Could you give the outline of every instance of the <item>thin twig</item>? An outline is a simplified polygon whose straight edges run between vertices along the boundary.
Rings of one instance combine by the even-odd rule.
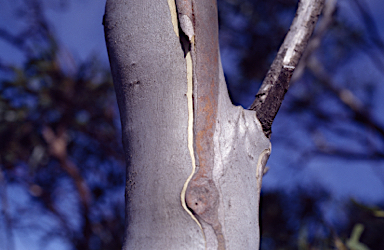
[[[365,124],[372,128],[379,134],[384,138],[384,126],[374,119],[369,112],[362,103],[351,91],[346,88],[338,88],[326,73],[325,70],[320,63],[316,58],[312,57],[310,61],[308,62],[307,66],[309,70],[313,73],[315,77],[335,95],[337,96],[341,103],[350,109],[354,114],[355,120],[363,124]]]

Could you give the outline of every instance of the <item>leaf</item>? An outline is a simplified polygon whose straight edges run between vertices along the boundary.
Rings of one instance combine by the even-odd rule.
[[[351,249],[352,250],[370,250],[366,245],[360,242],[359,241],[361,235],[364,230],[364,226],[361,224],[356,224],[353,229],[352,232],[350,239],[348,239],[346,243],[347,247]]]

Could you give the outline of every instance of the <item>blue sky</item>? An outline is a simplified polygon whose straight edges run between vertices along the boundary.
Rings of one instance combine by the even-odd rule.
[[[54,29],[64,50],[67,50],[73,54],[75,61],[79,62],[83,61],[89,57],[95,55],[106,65],[108,64],[108,58],[105,45],[102,21],[104,10],[105,0],[88,0],[68,1],[65,11],[59,11],[55,5],[56,1],[46,1],[47,17],[53,24]],[[376,193],[378,198],[384,197],[384,192],[369,192],[366,190],[384,190],[382,184],[374,176],[378,174],[363,170],[359,163],[354,163],[349,166],[349,170],[346,170],[342,167],[335,160],[325,161],[318,161],[314,163],[302,173],[309,180],[314,179],[327,186],[338,195],[349,194],[371,201]],[[265,177],[263,185],[267,189],[287,185],[296,179],[302,180],[300,177],[293,177],[286,180],[281,180],[281,176],[280,171],[286,171],[279,168],[285,168],[284,157],[280,157],[284,150],[278,147],[274,147],[269,165],[271,165],[271,172]],[[12,3],[7,0],[0,0],[0,17],[0,27],[6,27],[10,30],[17,30],[21,28],[20,23],[13,18],[15,14],[14,9],[15,4],[21,4],[22,0],[17,0]],[[19,51],[8,44],[0,41],[0,57],[6,63],[20,63],[21,55]],[[382,36],[384,36],[384,15],[382,15],[384,8],[384,1],[380,0],[371,0],[367,2],[373,14]],[[347,0],[339,0],[340,8],[347,13],[351,11]],[[358,20],[358,17],[351,15],[351,22]],[[326,174],[319,173],[319,169],[327,169]],[[343,183],[340,182],[340,176],[343,176]],[[345,183],[353,183],[353,185],[348,185]],[[384,120],[384,116],[379,118]],[[322,176],[319,180],[319,175]]]
[[[109,63],[105,45],[103,28],[102,23],[102,19],[104,12],[105,0],[79,0],[75,1],[71,0],[67,1],[67,6],[64,11],[60,11],[55,5],[56,0],[45,0],[46,12],[47,19],[52,22],[55,32],[59,38],[62,48],[71,52],[74,56],[76,61],[83,61],[93,55],[97,55],[105,64]],[[22,28],[19,21],[15,19],[15,11],[14,6],[18,4],[22,4],[22,0],[16,0],[12,2],[8,0],[0,0],[0,17],[0,27],[5,27],[12,31]],[[5,59],[4,62],[15,63],[19,63],[21,54],[18,50],[0,40],[1,49],[0,50],[0,58]]]
[[[346,195],[351,195],[368,202],[384,197],[384,188],[381,182],[376,178],[377,173],[367,169],[364,163],[351,163],[347,168],[343,167],[343,163],[333,159],[324,159],[311,163],[309,167],[299,173],[290,173],[286,165],[287,160],[283,155],[284,148],[274,145],[271,158],[268,164],[271,168],[270,172],[265,176],[263,185],[266,190],[277,187],[288,189],[304,179],[308,181],[315,181],[327,187],[338,197],[342,197]],[[91,56],[95,55],[106,65],[108,65],[108,58],[105,45],[102,21],[104,10],[105,0],[89,0],[67,1],[67,5],[64,11],[59,11],[55,5],[58,1],[50,0],[45,1],[47,19],[52,21],[55,33],[58,35],[62,48],[73,54],[75,61],[80,62],[85,60]],[[14,19],[14,3],[21,4],[22,0],[17,0],[12,3],[7,0],[0,0],[0,16],[2,16],[0,23],[0,27],[6,27],[10,30],[16,30],[21,28],[20,23]],[[382,36],[384,37],[384,1],[379,0],[366,1],[375,19]],[[11,46],[0,41],[0,57],[7,63],[20,63],[21,55],[19,51]],[[350,9],[349,0],[339,0],[340,10],[350,16],[351,22],[357,22],[359,17],[348,13],[355,13]],[[287,119],[278,116],[276,122],[280,119]],[[384,116],[378,118],[384,121]],[[283,178],[281,172],[285,173]],[[291,175],[295,175],[288,178]]]
[[[272,144],[272,155],[268,164],[270,170],[263,180],[263,189],[268,190],[280,188],[288,191],[300,183],[317,183],[325,187],[334,195],[335,199],[342,199],[350,196],[368,203],[384,199],[384,186],[380,179],[384,179],[384,166],[377,165],[383,162],[348,162],[325,157],[311,162],[306,168],[299,171],[292,171],[287,163],[293,158],[298,156],[287,154],[283,145],[276,145]],[[104,10],[105,0],[84,0],[68,1],[67,11],[58,11],[54,4],[55,0],[46,0],[47,12],[47,18],[53,23],[54,31],[58,35],[62,48],[72,53],[76,62],[81,62],[92,56],[96,55],[104,64],[108,66],[108,58],[105,45],[102,21]],[[22,0],[15,0],[13,4],[8,0],[0,0],[0,27],[15,31],[21,28],[20,23],[14,18],[14,3],[21,4]],[[366,0],[377,24],[382,37],[384,37],[384,0]],[[22,61],[22,55],[18,50],[0,40],[0,57],[4,63],[17,64]],[[341,10],[350,15],[351,22],[359,21],[358,17],[353,15],[347,0],[339,0]],[[363,58],[360,69],[367,72],[373,67]],[[276,122],[287,123],[290,118],[277,116]],[[382,79],[383,75],[372,69],[372,77]],[[378,112],[378,119],[384,124],[384,112]],[[22,243],[17,240],[18,249],[26,249]],[[345,70],[352,70],[355,65],[348,65]],[[384,86],[380,89],[384,96]],[[65,246],[61,243],[57,245]]]

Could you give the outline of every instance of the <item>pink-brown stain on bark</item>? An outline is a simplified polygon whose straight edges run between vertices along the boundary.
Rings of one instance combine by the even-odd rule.
[[[212,178],[212,173],[214,165],[214,144],[213,139],[217,117],[219,86],[219,57],[218,26],[217,5],[216,0],[193,0],[192,5],[194,17],[195,39],[192,54],[194,61],[194,82],[193,94],[194,100],[194,146],[197,170],[190,182],[186,194],[186,202],[189,208],[201,219],[212,226],[217,237],[218,245],[218,249],[225,249],[224,239],[218,217],[219,193]]]

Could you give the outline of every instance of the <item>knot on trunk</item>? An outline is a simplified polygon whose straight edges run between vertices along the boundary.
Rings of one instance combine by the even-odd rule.
[[[187,189],[186,194],[186,204],[193,212],[196,215],[207,223],[213,226],[217,225],[218,221],[219,192],[214,183],[213,180],[207,178],[201,177],[202,178],[197,177],[192,179]]]

